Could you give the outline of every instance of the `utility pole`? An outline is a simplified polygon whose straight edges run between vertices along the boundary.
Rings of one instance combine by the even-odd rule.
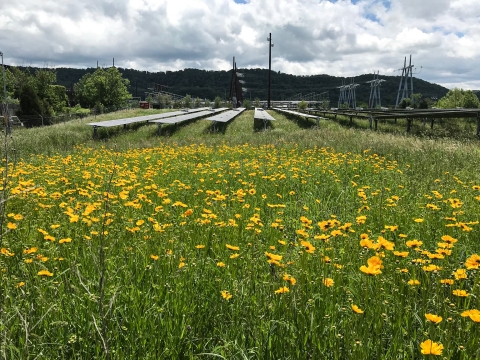
[[[8,106],[7,102],[6,85],[5,72],[4,67],[3,52],[0,52],[0,56],[2,57],[2,68],[3,86],[4,98],[3,107],[4,117],[4,121],[6,128],[6,133],[10,135],[11,130],[10,127],[10,123],[8,117]]]
[[[272,43],[272,37],[270,32],[269,34],[269,38],[267,39],[269,42],[269,65],[268,82],[268,86],[267,105],[267,109],[271,108],[270,107],[271,97],[271,48],[275,45],[273,44]]]

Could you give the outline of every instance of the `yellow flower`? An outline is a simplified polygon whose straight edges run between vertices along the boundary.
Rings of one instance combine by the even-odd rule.
[[[305,249],[306,252],[312,254],[313,254],[316,248],[308,241],[303,241],[302,239],[301,244]]]
[[[377,275],[382,273],[380,269],[380,266],[376,266],[372,267],[371,266],[367,267],[364,265],[363,264],[360,268],[361,271],[369,275]]]
[[[467,277],[466,269],[460,268],[453,273],[455,277],[456,280],[464,279],[468,278]]]
[[[230,245],[228,244],[226,244],[226,247],[231,250],[234,251],[239,251],[240,249],[239,247]]]
[[[15,288],[19,288],[25,285],[25,281],[24,283],[23,281],[18,283],[15,285]]]
[[[288,274],[284,274],[283,279],[284,280],[290,282],[291,285],[295,285],[296,283],[296,279],[290,275]]]
[[[426,340],[420,344],[421,349],[421,353],[425,355],[441,355],[443,350],[443,345],[440,343],[436,343],[431,340]]]
[[[272,253],[265,252],[264,254],[271,260],[277,261],[281,261],[282,260],[282,256],[281,255],[277,255]]]
[[[323,280],[323,284],[327,287],[332,287],[334,284],[334,280],[330,278],[324,278]]]
[[[479,269],[480,267],[480,256],[476,254],[473,254],[466,260],[465,265],[468,270],[477,269]]]
[[[184,218],[185,217],[189,216],[193,214],[193,210],[191,209],[186,210],[183,214]]]
[[[461,316],[464,317],[470,317],[471,320],[475,322],[480,323],[480,311],[476,309],[471,309],[473,310],[469,310],[462,312]]]
[[[56,229],[60,227],[60,224],[53,224],[49,227],[52,229]]]
[[[150,257],[152,259],[156,261],[160,258],[158,257],[160,256],[151,254]]]
[[[442,318],[443,317],[432,314],[425,314],[425,316],[427,320],[436,324],[440,323],[442,320]]]
[[[183,268],[185,266],[185,262],[181,261],[179,264],[178,268]]]
[[[239,255],[239,253],[235,253],[231,255],[230,258],[230,259],[234,259],[238,257]]]
[[[8,229],[12,230],[17,229],[17,225],[14,223],[8,222],[7,227]]]
[[[229,291],[224,290],[220,292],[222,293],[221,294],[223,298],[224,299],[228,301],[231,297],[232,298],[233,295],[228,292]]]
[[[6,256],[8,256],[13,257],[15,254],[11,252],[7,249],[6,248],[2,248],[0,251],[0,253]]]
[[[408,284],[414,286],[421,284],[420,283],[418,280],[414,279],[410,280],[409,279]]]
[[[44,276],[53,277],[51,276],[55,275],[47,270],[42,270],[38,272],[37,275],[40,276]]]
[[[225,267],[226,266],[225,263],[221,262],[218,262],[216,265],[219,267]]]
[[[467,297],[469,294],[464,290],[456,289],[458,290],[453,290],[452,294],[460,297]]]
[[[13,218],[18,221],[23,219],[23,216],[20,214],[15,214]]]
[[[196,245],[195,248],[200,249],[206,248],[205,247],[205,245]]]
[[[442,270],[442,267],[441,267],[431,264],[432,265],[424,266],[423,265],[423,270],[427,272],[437,271]]]
[[[137,222],[136,220],[136,225],[139,226],[143,225],[145,222],[144,220],[138,220]]]
[[[275,294],[280,294],[289,292],[289,289],[288,288],[284,286],[285,287],[282,287],[275,291]]]
[[[31,247],[33,248],[25,249],[23,252],[23,254],[30,254],[34,253],[39,249],[36,247]]]
[[[424,219],[422,218],[416,218],[415,220],[414,218],[414,222],[420,223],[424,221]]]
[[[412,241],[407,241],[406,244],[408,247],[420,247],[423,243],[422,241],[416,240],[410,240]]]
[[[69,243],[73,240],[70,238],[64,238],[59,240],[59,244],[65,243]]]
[[[360,314],[364,313],[364,311],[360,309],[357,305],[351,304],[351,308],[355,313]]]
[[[396,256],[403,257],[407,257],[409,253],[410,252],[405,251],[405,252],[394,251],[394,255]]]
[[[446,285],[450,285],[454,284],[454,280],[452,279],[444,279],[440,280],[441,283]]]

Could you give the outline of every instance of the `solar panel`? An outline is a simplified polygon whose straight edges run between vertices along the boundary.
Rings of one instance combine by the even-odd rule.
[[[267,121],[274,121],[275,119],[265,110],[261,108],[255,108],[254,117],[254,119],[257,119]]]
[[[208,115],[212,115],[212,113],[216,113],[221,112],[225,110],[227,110],[227,108],[217,108],[219,109],[214,109],[191,113],[186,114],[170,118],[162,119],[150,120],[149,122],[153,123],[164,124],[176,124],[185,121],[203,117]]]
[[[243,108],[236,108],[238,109],[231,110],[214,116],[206,118],[206,120],[225,123],[231,120],[242,113],[242,112],[247,109]]]
[[[307,114],[294,111],[277,108],[274,108],[274,110],[279,112],[291,114],[291,115],[302,116],[306,118],[317,118],[317,116]]]
[[[209,109],[207,106],[206,108],[188,109],[183,110],[151,115],[120,119],[97,122],[87,123],[87,125],[97,127],[112,127],[121,125],[125,125],[139,122],[148,121],[159,119],[168,118],[180,115],[183,115],[187,113],[194,113],[202,111]]]

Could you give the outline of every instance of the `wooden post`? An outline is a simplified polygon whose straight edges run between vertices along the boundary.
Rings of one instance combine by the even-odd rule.
[[[434,120],[436,119],[432,118],[431,120],[430,127],[432,130],[434,126]]]
[[[370,115],[369,120],[369,128],[372,129],[372,125],[373,119]]]
[[[374,129],[377,130],[378,124],[378,119],[375,118],[374,121]]]
[[[480,139],[480,113],[477,113],[477,137],[479,137]]]
[[[397,121],[397,118],[394,118],[394,122],[396,125]]]
[[[407,118],[407,127],[406,132],[409,133],[411,129],[412,120],[411,118]]]
[[[98,138],[98,126],[93,126],[93,136],[94,138]]]
[[[350,115],[350,124],[354,123],[353,122],[353,117],[354,116]]]
[[[319,127],[319,118],[317,115],[316,120],[316,124],[318,130]]]
[[[161,134],[162,123],[156,123],[158,124],[157,131],[157,135],[160,136]]]

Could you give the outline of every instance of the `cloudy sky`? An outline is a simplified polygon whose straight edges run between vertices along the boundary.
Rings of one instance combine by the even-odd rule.
[[[225,70],[231,69],[231,60],[234,55],[240,68],[268,68],[268,34],[273,33],[272,69],[296,75],[325,74],[348,77],[380,71],[383,75],[400,75],[405,56],[413,55],[414,76],[451,88],[480,89],[480,0],[176,0],[0,0],[0,48],[6,64],[27,66],[74,67],[80,68],[109,65],[114,57],[116,66],[151,71],[176,70],[186,68]]]

